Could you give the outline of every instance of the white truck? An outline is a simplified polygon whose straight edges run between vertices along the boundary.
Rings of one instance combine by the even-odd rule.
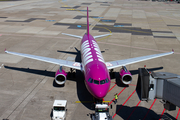
[[[53,112],[52,119],[55,120],[65,120],[66,118],[67,104],[67,100],[55,100],[53,106]]]
[[[113,120],[112,117],[113,116],[110,116],[109,112],[109,108],[108,104],[96,104],[95,107],[95,114],[92,114],[91,118],[93,119],[91,120]]]

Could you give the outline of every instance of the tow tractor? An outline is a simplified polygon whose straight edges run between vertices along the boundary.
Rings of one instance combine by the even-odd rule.
[[[110,116],[109,112],[109,108],[108,104],[96,104],[95,107],[95,114],[92,114],[91,118],[93,119],[91,120],[113,120],[112,117],[113,116]]]

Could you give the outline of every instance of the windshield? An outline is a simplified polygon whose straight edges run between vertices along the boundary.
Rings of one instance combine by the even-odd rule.
[[[105,84],[105,80],[101,80],[100,83],[101,84]]]
[[[94,84],[99,84],[99,81],[98,80],[94,80]]]
[[[95,111],[98,112],[109,112],[109,108],[96,108]]]
[[[92,80],[94,79],[90,78],[89,77],[88,82],[92,83],[94,81]]]
[[[107,84],[109,81],[109,79],[108,78],[105,79],[106,81]]]
[[[64,111],[65,109],[65,107],[54,107],[54,110],[57,111]]]

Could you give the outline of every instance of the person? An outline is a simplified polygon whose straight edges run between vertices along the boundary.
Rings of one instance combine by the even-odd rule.
[[[118,96],[117,92],[114,96],[115,96],[115,105],[117,102]]]

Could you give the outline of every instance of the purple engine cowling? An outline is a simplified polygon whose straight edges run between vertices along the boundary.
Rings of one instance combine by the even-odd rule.
[[[132,81],[132,77],[131,73],[127,70],[125,66],[123,66],[122,69],[121,69],[119,74],[120,74],[121,80],[125,85],[126,83],[126,85],[131,83]]]
[[[65,83],[67,74],[62,68],[61,66],[60,69],[58,69],[55,75],[55,82],[60,85],[66,84]]]

